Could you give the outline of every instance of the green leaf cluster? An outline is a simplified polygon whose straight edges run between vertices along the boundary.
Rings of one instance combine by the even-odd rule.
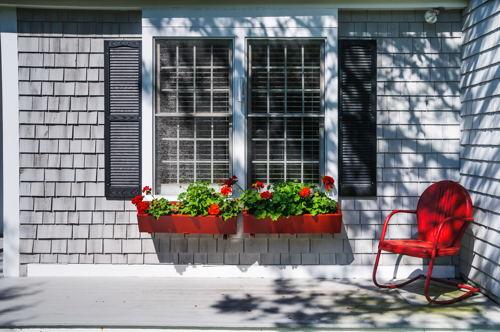
[[[265,198],[260,198],[260,193],[258,189],[247,189],[241,196],[241,200],[244,204],[247,213],[252,214],[258,219],[269,217],[273,220],[277,220],[280,216],[288,218],[291,215],[298,215],[309,214],[313,215],[322,214],[332,214],[337,213],[337,202],[327,197],[327,195],[316,187],[313,183],[300,183],[282,180],[267,186],[267,190],[273,194],[273,199]],[[311,194],[307,196],[301,196],[300,193],[304,188],[311,188]]]
[[[150,215],[152,215],[158,220],[160,216],[165,215],[170,215],[176,211],[176,206],[171,202],[164,198],[159,198],[161,199],[154,199],[154,200],[150,202],[147,212]]]
[[[219,214],[225,222],[229,218],[235,217],[243,210],[239,205],[239,200],[230,198],[219,193],[215,189],[208,187],[211,183],[208,181],[197,181],[189,185],[186,192],[180,194],[177,201],[178,214],[184,214],[192,217],[197,216],[205,216],[209,215],[208,209],[214,204],[218,205],[220,210]]]

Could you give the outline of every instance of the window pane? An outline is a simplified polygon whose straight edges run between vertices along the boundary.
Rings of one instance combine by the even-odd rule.
[[[181,40],[158,40],[156,43],[158,60],[157,65],[157,85],[159,89],[156,113],[229,113],[230,97],[230,41],[216,40],[195,40],[191,41]]]
[[[168,117],[156,116],[156,128],[155,139],[156,165],[155,194],[168,194],[168,185],[181,184],[183,178],[188,182],[199,180],[215,182],[219,179],[229,178],[229,118],[199,117]]]
[[[252,160],[251,183],[258,181],[268,183],[285,179],[319,183],[320,163],[320,118],[299,118],[268,117],[264,118],[251,118],[251,156]]]
[[[301,41],[291,41],[270,42],[254,41],[249,44],[250,61],[249,68],[250,99],[249,114],[269,113],[273,114],[292,113],[313,113],[318,114],[322,113],[321,104],[321,42]]]

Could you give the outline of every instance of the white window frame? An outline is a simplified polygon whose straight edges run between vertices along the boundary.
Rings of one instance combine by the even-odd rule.
[[[154,56],[155,38],[233,39],[232,100],[233,127],[230,139],[231,145],[230,170],[241,180],[240,184],[245,189],[247,174],[247,121],[246,99],[241,100],[241,81],[247,77],[247,43],[249,39],[299,39],[307,38],[324,40],[324,74],[323,78],[324,118],[324,173],[338,180],[338,10],[333,6],[324,5],[320,6],[297,5],[284,7],[274,6],[260,7],[244,6],[224,7],[216,6],[192,8],[166,7],[144,8],[142,12],[142,46],[143,52],[142,101],[142,185],[152,186],[154,182],[154,101],[156,97]],[[176,195],[160,196],[175,201]]]

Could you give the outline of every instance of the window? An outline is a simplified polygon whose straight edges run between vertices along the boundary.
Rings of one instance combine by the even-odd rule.
[[[323,172],[323,107],[322,84],[322,41],[288,40],[286,41],[250,41],[248,48],[248,88],[249,92],[248,117],[250,126],[249,149],[250,170],[249,179],[251,183],[258,181],[269,183],[284,179],[318,183]]]
[[[155,147],[155,194],[174,194],[179,191],[179,184],[184,180],[188,183],[199,180],[215,182],[219,179],[228,177],[230,173],[231,99],[231,40],[181,40],[157,39],[156,44],[156,76]]]

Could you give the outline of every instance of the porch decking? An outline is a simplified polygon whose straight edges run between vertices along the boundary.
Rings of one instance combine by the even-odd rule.
[[[268,279],[122,278],[32,278],[0,278],[0,328],[100,328],[131,328],[211,330],[265,330],[269,331],[293,329],[304,330],[333,330],[337,331],[376,330],[383,331],[404,329],[410,331],[455,330],[459,331],[482,330],[500,330],[500,306],[480,294],[458,303],[446,306],[429,305],[423,296],[423,281],[418,281],[402,290],[380,290],[369,280],[352,279],[322,280],[314,279],[272,280]],[[430,293],[440,295],[440,299],[458,295],[456,290],[434,285]]]

